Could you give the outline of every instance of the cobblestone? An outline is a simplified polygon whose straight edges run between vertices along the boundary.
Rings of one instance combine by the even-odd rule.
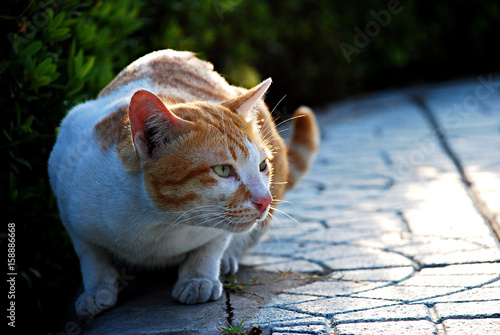
[[[245,257],[243,262],[256,268],[263,268],[258,259],[278,254],[281,258],[280,265],[289,264],[293,271],[307,272],[313,269],[305,264],[317,263],[330,275],[329,279],[288,290],[275,298],[255,316],[254,320],[272,329],[274,334],[371,334],[500,334],[500,246],[491,224],[498,223],[500,204],[500,83],[479,98],[475,92],[481,80],[472,80],[446,85],[385,93],[332,106],[321,118],[323,138],[322,147],[313,170],[290,196],[280,209],[296,219],[275,227],[269,238]],[[289,234],[293,226],[299,226],[304,222],[316,222],[315,228],[296,235]],[[349,117],[350,112],[367,109],[376,100],[377,113],[364,113],[359,117]],[[296,259],[307,260],[302,269]],[[285,254],[280,246],[288,246]]]
[[[500,319],[496,318],[497,319],[480,318],[482,319],[452,319],[443,321],[443,325],[445,330],[447,334],[464,335],[475,335],[494,334],[498,334],[500,331]]]
[[[340,325],[335,327],[338,335],[344,335],[360,334],[367,335],[395,335],[404,334],[421,335],[438,334],[436,327],[432,322],[424,320],[404,320],[402,321],[389,321],[385,322],[381,321],[375,321],[366,323],[364,322],[345,324]]]
[[[278,209],[288,214],[275,213],[273,227],[263,240],[242,259],[243,270],[237,276],[271,272],[278,278],[259,283],[261,289],[273,284],[265,296],[252,296],[252,285],[244,293],[226,292],[226,300],[204,305],[178,307],[165,297],[155,307],[147,304],[158,301],[158,295],[151,293],[151,299],[141,298],[148,313],[131,310],[121,325],[124,329],[144,318],[156,326],[159,334],[217,334],[214,325],[224,326],[223,314],[236,325],[243,319],[246,326],[257,322],[267,334],[279,335],[292,334],[427,334],[500,334],[500,244],[495,232],[499,234],[500,206],[500,78],[484,76],[459,82],[379,93],[334,104],[318,114],[322,135],[321,149],[312,170],[285,199]],[[166,312],[184,316],[160,324],[160,308],[167,302]],[[136,305],[133,299],[108,313],[116,316],[127,306]],[[155,334],[151,327],[134,333]],[[285,273],[297,273],[295,279],[286,278]],[[199,315],[195,320],[185,315]],[[90,329],[98,329],[98,321]]]

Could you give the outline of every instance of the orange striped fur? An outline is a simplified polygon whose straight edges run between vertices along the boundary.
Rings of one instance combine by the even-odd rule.
[[[151,268],[178,265],[178,278],[171,295],[180,303],[193,304],[218,299],[223,293],[219,275],[238,271],[238,263],[243,251],[259,240],[260,236],[268,225],[270,215],[285,193],[301,178],[311,165],[319,145],[319,132],[313,113],[306,107],[297,109],[288,148],[278,133],[272,117],[263,99],[272,81],[268,79],[250,90],[229,85],[214,69],[210,63],[199,60],[192,53],[164,50],[144,56],[127,67],[96,98],[73,107],[63,121],[49,160],[50,184],[56,195],[62,220],[70,236],[80,261],[84,290],[75,303],[76,313],[85,320],[114,306],[117,301],[119,283],[116,276],[115,260],[119,259],[135,266]]]
[[[250,154],[244,140],[254,143],[269,158],[269,185],[273,200],[272,207],[276,206],[287,188],[291,188],[309,168],[318,148],[319,133],[313,113],[304,107],[296,111],[290,147],[286,147],[283,140],[277,133],[273,119],[266,105],[260,99],[253,110],[254,115],[249,122],[234,110],[245,101],[247,90],[229,85],[214,71],[211,64],[195,58],[193,54],[185,52],[174,55],[163,55],[132,64],[119,74],[98,96],[104,97],[119,88],[142,78],[149,78],[156,89],[156,95],[175,116],[192,124],[192,130],[172,142],[160,144],[163,154],[153,160],[141,160],[135,149],[126,107],[121,107],[98,123],[94,129],[103,150],[109,150],[113,145],[126,170],[135,172],[143,168],[146,188],[156,207],[162,210],[185,210],[203,204],[202,193],[211,194],[200,190],[219,187],[220,182],[211,172],[211,167],[231,160],[243,164]],[[227,216],[245,216],[248,212],[237,207],[249,199],[251,192],[247,185],[241,184],[233,194],[229,194],[221,200],[226,203]]]

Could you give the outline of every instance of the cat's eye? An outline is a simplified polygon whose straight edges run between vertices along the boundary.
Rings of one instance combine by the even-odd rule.
[[[218,165],[213,167],[212,166],[213,171],[218,175],[221,177],[225,178],[235,175],[233,167],[230,165]]]
[[[267,166],[267,159],[266,159],[262,161],[259,166],[259,170],[262,172],[264,172],[267,168],[268,164]]]

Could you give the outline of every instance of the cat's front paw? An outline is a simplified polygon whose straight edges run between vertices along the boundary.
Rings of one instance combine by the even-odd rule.
[[[80,318],[85,319],[91,318],[105,310],[111,308],[115,305],[117,301],[118,291],[116,287],[109,285],[103,285],[94,290],[87,291],[80,295],[76,302],[75,306],[77,314]]]
[[[217,300],[222,294],[222,283],[218,280],[211,280],[207,278],[180,278],[175,285],[172,293],[173,297],[178,301],[185,304],[191,304],[202,303],[213,300]]]

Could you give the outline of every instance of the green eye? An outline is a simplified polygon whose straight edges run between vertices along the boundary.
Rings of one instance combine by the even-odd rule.
[[[221,177],[226,178],[230,176],[234,175],[234,171],[232,166],[230,165],[218,165],[213,167],[212,166],[213,171],[218,175]]]
[[[259,166],[259,170],[262,172],[266,170],[267,168],[267,160],[263,160],[260,164]]]

